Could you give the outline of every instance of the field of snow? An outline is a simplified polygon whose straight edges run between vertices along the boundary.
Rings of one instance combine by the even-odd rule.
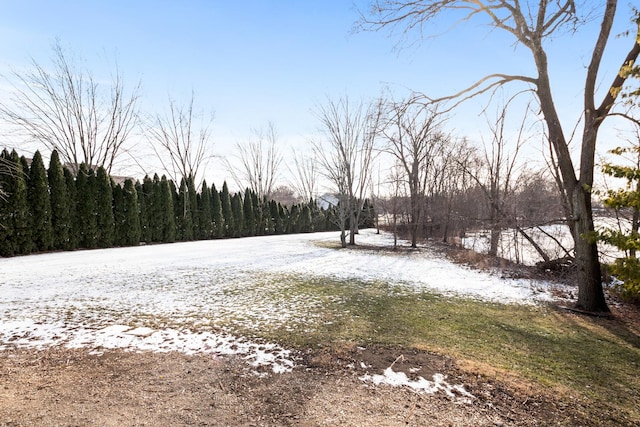
[[[293,324],[312,325],[323,301],[313,294],[286,293],[287,277],[304,277],[320,282],[325,278],[364,283],[375,281],[387,283],[398,292],[417,292],[426,290],[447,295],[466,296],[486,301],[526,304],[552,300],[551,284],[526,280],[502,279],[498,276],[462,267],[425,248],[418,251],[398,253],[368,250],[336,250],[328,242],[338,242],[338,233],[325,233],[247,238],[46,254],[0,259],[0,350],[15,347],[45,348],[56,345],[87,348],[96,354],[107,348],[238,355],[254,366],[279,372],[290,370],[295,365],[295,354],[277,344],[251,341],[237,331],[258,330],[262,327],[286,328]],[[373,230],[364,230],[357,238],[358,243],[372,245],[392,245],[392,237],[387,234],[376,235]]]

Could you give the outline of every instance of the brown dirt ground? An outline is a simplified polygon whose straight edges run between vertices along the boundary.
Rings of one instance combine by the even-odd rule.
[[[490,378],[461,370],[453,360],[436,354],[410,349],[371,347],[366,349],[352,348],[313,351],[303,356],[299,366],[290,373],[256,375],[243,360],[205,355],[189,356],[177,353],[137,353],[120,350],[106,351],[100,355],[90,355],[87,349],[52,348],[42,351],[18,349],[0,352],[0,426],[286,426],[486,426],[591,425],[580,414],[579,408],[559,402],[549,393],[529,388],[511,387]],[[440,393],[431,395],[419,394],[406,388],[366,384],[359,379],[365,372],[359,362],[370,366],[367,370],[372,373],[380,373],[395,361],[394,370],[430,379],[434,372],[446,374],[450,384],[460,384],[477,397],[469,405]],[[409,373],[409,368],[422,368],[416,375]]]

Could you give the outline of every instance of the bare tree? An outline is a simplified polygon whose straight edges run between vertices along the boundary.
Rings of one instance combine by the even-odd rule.
[[[489,255],[496,256],[502,231],[505,226],[505,220],[509,220],[509,214],[506,203],[512,195],[515,188],[514,181],[519,151],[527,141],[525,134],[528,106],[515,136],[509,139],[505,133],[505,126],[507,122],[507,113],[509,109],[509,104],[513,97],[498,110],[494,121],[487,119],[487,123],[490,129],[491,140],[489,144],[485,143],[483,177],[473,176],[486,196],[489,206],[490,215],[489,219],[491,232]],[[508,148],[510,141],[514,141],[514,147],[511,152]]]
[[[325,145],[318,141],[312,141],[313,151],[319,163],[321,173],[334,187],[337,192],[339,201],[337,208],[338,222],[341,232],[341,246],[346,248],[346,226],[348,221],[350,229],[349,245],[354,245],[365,194],[370,185],[373,156],[373,149],[381,111],[379,104],[373,103],[367,106],[362,102],[353,105],[346,96],[336,101],[329,100],[327,105],[318,107],[316,113],[326,137]]]
[[[411,246],[416,248],[419,228],[425,214],[426,194],[427,188],[441,171],[434,167],[436,163],[436,158],[442,154],[444,148],[449,144],[449,138],[441,129],[443,118],[435,108],[416,102],[414,97],[399,102],[387,101],[385,118],[379,132],[387,143],[382,150],[392,155],[403,172],[403,176],[408,185],[410,200],[410,218]]]
[[[157,113],[147,124],[147,138],[163,167],[175,183],[179,182],[181,177],[187,180],[191,179],[196,186],[199,181],[202,168],[212,157],[211,130],[213,115],[206,116],[194,110],[195,95],[192,91],[191,97],[185,105],[180,105],[170,97],[168,103],[168,111],[164,114]]]
[[[551,85],[545,41],[567,28],[574,30],[579,22],[578,6],[574,0],[542,0],[527,2],[503,0],[480,0],[471,2],[464,0],[425,0],[419,1],[399,0],[377,0],[372,6],[370,17],[363,15],[361,22],[364,28],[375,30],[387,27],[402,26],[406,32],[415,28],[423,29],[447,12],[464,14],[458,22],[467,22],[479,15],[484,15],[492,27],[507,32],[520,44],[529,50],[535,63],[537,76],[494,74],[483,77],[474,84],[458,93],[439,100],[454,100],[456,104],[511,82],[521,82],[529,85],[539,103],[550,141],[557,159],[561,180],[561,187],[570,208],[570,227],[575,243],[575,258],[578,274],[579,293],[576,307],[595,312],[608,312],[601,281],[601,272],[596,241],[591,236],[595,235],[590,192],[593,184],[595,149],[599,128],[611,110],[625,82],[634,69],[633,65],[640,52],[640,19],[635,21],[633,43],[619,70],[598,105],[595,99],[597,79],[606,45],[609,39],[617,6],[617,0],[607,0],[604,5],[599,32],[593,48],[584,84],[583,122],[579,168],[575,167],[564,130],[556,107]]]
[[[266,130],[261,129],[254,132],[255,137],[243,143],[236,143],[237,157],[242,167],[238,170],[227,160],[227,167],[239,188],[243,188],[247,187],[256,193],[259,199],[270,198],[279,177],[279,171],[282,161],[282,157],[279,151],[277,131],[273,123],[269,122]]]
[[[291,185],[302,199],[306,202],[317,196],[318,176],[318,163],[313,154],[307,155],[301,154],[293,150],[292,154],[293,164],[293,168],[289,163],[287,166],[292,177]]]
[[[32,59],[32,70],[24,73],[15,71],[7,79],[12,89],[12,95],[9,99],[0,101],[0,115],[8,123],[24,133],[26,137],[38,141],[51,151],[57,150],[63,162],[76,172],[80,163],[84,163],[93,168],[102,166],[110,173],[115,160],[124,152],[124,145],[130,133],[137,123],[137,105],[140,83],[127,94],[122,77],[117,70],[108,90],[104,91],[90,72],[73,63],[60,44],[53,45],[53,70]]]

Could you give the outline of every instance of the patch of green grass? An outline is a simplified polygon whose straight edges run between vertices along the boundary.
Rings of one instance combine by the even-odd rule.
[[[297,325],[297,330],[267,330],[259,332],[265,338],[299,348],[311,348],[349,344],[365,345],[375,343],[386,345],[415,347],[434,351],[451,356],[476,370],[497,371],[545,388],[551,387],[564,395],[579,397],[591,411],[626,423],[630,420],[640,420],[640,337],[616,320],[583,317],[560,311],[548,306],[528,306],[497,304],[425,293],[402,292],[384,283],[369,283],[328,279],[306,279],[298,277],[283,277],[287,295],[302,294],[321,299],[323,303],[312,324]]]

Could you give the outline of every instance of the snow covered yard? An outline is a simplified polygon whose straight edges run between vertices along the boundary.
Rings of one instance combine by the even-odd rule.
[[[322,318],[323,300],[317,293],[292,291],[293,285],[302,278],[322,286],[323,279],[363,283],[385,283],[393,292],[408,294],[425,291],[502,303],[529,304],[553,300],[552,289],[558,285],[521,279],[503,279],[496,275],[462,267],[427,249],[401,254],[369,250],[337,250],[326,246],[338,239],[337,233],[326,233],[261,237],[35,255],[0,260],[0,350],[13,347],[44,348],[51,346],[86,348],[97,353],[110,348],[223,355],[237,354],[262,371],[284,372],[292,369],[296,362],[296,353],[275,344],[249,338],[250,333],[265,328],[313,328]],[[364,229],[358,237],[357,243],[371,245],[392,245],[391,236]],[[381,376],[367,378],[376,382],[384,382]]]

